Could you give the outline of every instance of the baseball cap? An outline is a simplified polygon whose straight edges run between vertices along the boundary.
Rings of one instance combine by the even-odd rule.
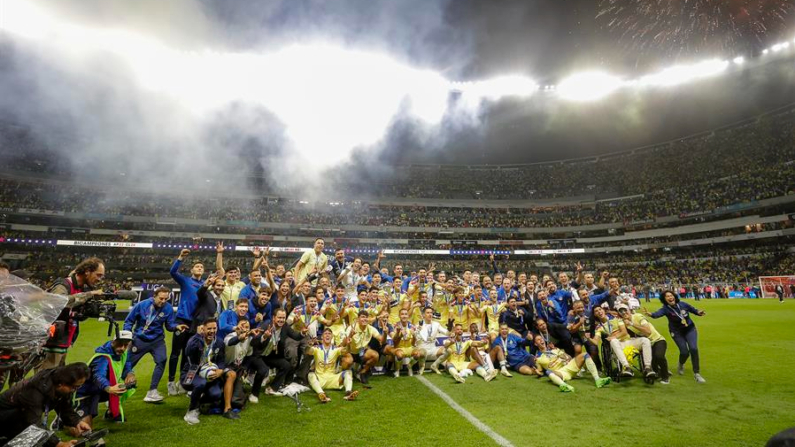
[[[615,305],[616,311],[626,310],[629,310],[628,306],[626,304],[622,303]]]
[[[133,335],[132,331],[125,330],[121,330],[120,332],[119,330],[118,336],[115,340],[126,341],[132,341],[133,337]]]

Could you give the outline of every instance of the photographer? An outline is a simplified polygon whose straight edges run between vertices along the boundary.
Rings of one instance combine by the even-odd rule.
[[[41,371],[32,377],[18,383],[0,395],[0,437],[11,439],[18,435],[30,425],[41,425],[44,414],[53,409],[66,427],[75,427],[74,432],[81,433],[90,431],[90,425],[80,421],[80,417],[72,407],[72,397],[76,389],[80,388],[91,375],[88,366],[83,363],[74,363],[69,365]],[[73,445],[78,441],[62,441],[54,434],[45,442],[44,447],[68,447]]]
[[[125,422],[123,403],[135,392],[136,378],[132,370],[132,365],[128,358],[128,351],[133,339],[133,333],[122,329],[114,340],[105,343],[95,350],[95,354],[89,361],[91,377],[77,392],[76,404],[78,413],[89,426],[93,428],[93,418],[97,416],[100,402],[108,402],[108,409],[104,417],[117,422]]]
[[[68,350],[77,338],[79,331],[79,313],[80,307],[92,298],[101,295],[103,291],[97,288],[105,276],[105,266],[103,260],[93,257],[79,263],[69,277],[57,280],[50,289],[50,293],[69,296],[69,301],[56,320],[44,348],[46,355],[40,369],[49,369],[63,364]]]
[[[154,403],[163,401],[163,397],[157,389],[165,369],[167,359],[164,329],[173,332],[178,329],[185,330],[189,328],[184,324],[177,326],[173,309],[168,303],[170,291],[166,286],[156,289],[152,298],[137,303],[129,313],[124,323],[124,331],[135,331],[131,350],[132,354],[130,360],[133,369],[145,354],[151,354],[155,362],[155,366],[152,376],[149,390],[144,398],[144,402]]]

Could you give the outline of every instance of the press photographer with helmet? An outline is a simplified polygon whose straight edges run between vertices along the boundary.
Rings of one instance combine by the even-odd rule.
[[[64,363],[68,350],[77,338],[79,331],[79,308],[91,299],[104,293],[99,287],[105,275],[105,266],[103,261],[95,257],[91,257],[79,263],[74,270],[68,277],[59,279],[50,289],[50,293],[69,296],[69,300],[66,306],[53,324],[50,334],[44,348],[46,355],[40,369],[48,369],[56,367]]]

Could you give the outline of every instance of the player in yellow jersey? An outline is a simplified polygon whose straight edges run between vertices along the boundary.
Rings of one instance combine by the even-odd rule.
[[[359,379],[363,385],[368,385],[368,378],[371,368],[379,361],[379,353],[370,348],[371,341],[375,338],[380,344],[386,343],[387,334],[379,332],[376,328],[369,324],[369,315],[368,310],[359,310],[357,322],[350,328],[346,340],[349,344],[349,349],[352,355],[354,362],[362,366],[359,371]]]
[[[534,338],[534,343],[538,351],[535,361],[536,369],[536,374],[540,376],[547,375],[552,382],[558,386],[562,392],[573,392],[575,388],[565,382],[575,377],[579,371],[584,365],[592,376],[597,388],[604,387],[612,381],[608,378],[600,378],[595,364],[588,354],[584,353],[579,354],[573,358],[564,351],[551,345],[547,344],[543,336],[537,334]]]
[[[452,322],[452,326],[460,324],[467,329],[469,326],[470,322],[477,322],[480,320],[479,315],[480,315],[476,305],[467,297],[465,289],[462,287],[457,287],[455,290],[455,300],[450,304],[448,312],[448,319]]]
[[[309,373],[308,378],[309,383],[312,389],[316,392],[321,403],[326,403],[332,401],[325,393],[324,389],[334,389],[338,390],[344,388],[345,394],[344,400],[349,401],[355,400],[359,393],[352,390],[353,380],[351,371],[347,370],[341,372],[337,372],[337,363],[343,355],[347,353],[346,347],[334,347],[333,342],[334,335],[331,329],[327,328],[323,330],[322,343],[316,347],[309,346],[306,350],[306,354],[314,357],[315,370]]]
[[[447,279],[443,286],[440,283],[435,285],[436,289],[432,299],[434,311],[434,317],[440,324],[449,329],[449,306],[454,301],[455,283],[453,279]]]
[[[496,288],[489,289],[489,300],[482,305],[479,310],[479,314],[483,316],[483,319],[487,326],[490,340],[492,342],[496,339],[500,331],[500,324],[499,322],[500,314],[506,310],[506,303],[497,303],[498,293]]]
[[[479,365],[477,361],[471,360],[470,348],[478,348],[488,346],[488,342],[484,341],[463,340],[463,326],[457,323],[454,327],[454,337],[447,342],[448,359],[445,364],[446,369],[457,382],[465,383],[465,377],[470,374],[473,370],[487,382],[493,380],[499,372],[493,369],[489,374],[484,367]]]
[[[666,356],[667,346],[666,340],[648,320],[645,316],[639,313],[635,313],[624,304],[618,304],[616,308],[628,331],[640,337],[648,338],[651,346],[651,365],[653,370],[660,379],[661,384],[669,384],[670,376],[668,372],[668,365]]]
[[[417,336],[416,331],[417,327],[412,324],[409,320],[409,309],[402,309],[400,312],[400,320],[394,327],[394,336],[393,334],[394,346],[395,368],[393,373],[396,378],[400,376],[400,370],[403,364],[407,366],[409,376],[413,375],[413,366],[420,358],[424,358],[424,353],[415,346]]]
[[[291,326],[296,332],[302,332],[304,328],[308,328],[307,335],[311,338],[317,338],[317,328],[318,324],[328,325],[331,322],[327,320],[320,314],[318,307],[318,297],[323,297],[323,290],[318,288],[315,296],[309,296],[306,301],[306,306],[296,306],[287,319],[287,324]]]
[[[595,337],[589,339],[592,343],[596,344],[600,338],[609,342],[613,355],[618,361],[622,369],[621,374],[625,376],[634,376],[623,349],[627,346],[632,346],[640,350],[642,355],[644,368],[644,377],[649,378],[655,378],[656,374],[651,367],[651,345],[649,339],[645,337],[641,337],[631,338],[626,328],[624,321],[618,318],[613,318],[612,315],[608,315],[602,307],[596,307],[593,312],[594,318]],[[626,305],[620,304],[616,308]],[[604,361],[609,361],[609,359],[601,359]]]
[[[401,309],[409,309],[411,304],[410,300],[406,294],[401,293],[401,289],[402,283],[401,279],[396,277],[394,281],[392,290],[387,293],[387,306],[389,310],[389,323],[393,325],[400,321],[400,316],[399,314]]]

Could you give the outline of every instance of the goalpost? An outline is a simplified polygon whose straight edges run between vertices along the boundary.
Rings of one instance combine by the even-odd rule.
[[[783,292],[784,298],[792,298],[795,285],[795,275],[790,275],[786,276],[763,276],[759,277],[759,280],[762,298],[777,298],[776,290],[776,286],[781,285]]]

